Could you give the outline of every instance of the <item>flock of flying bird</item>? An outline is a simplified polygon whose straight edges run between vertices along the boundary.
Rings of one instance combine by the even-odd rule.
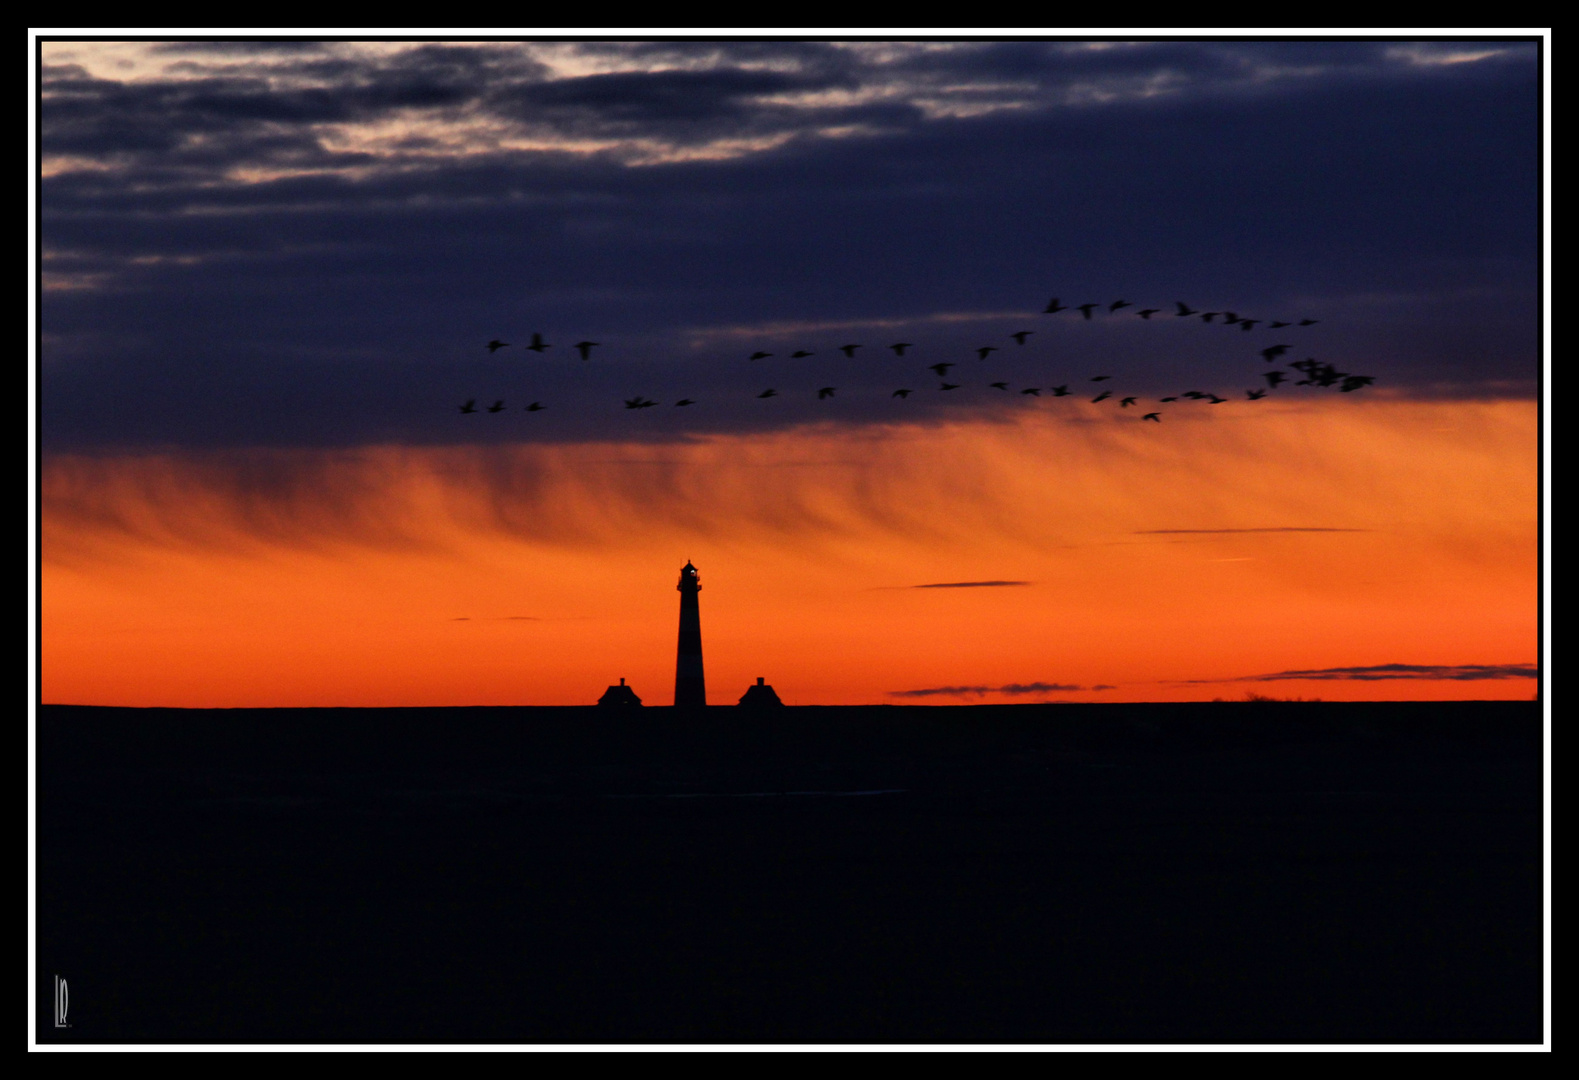
[[[1295,380],[1288,369],[1274,368],[1260,372],[1268,386],[1245,390],[1246,400],[1261,400],[1285,381],[1297,386],[1337,387],[1340,392],[1352,392],[1375,382],[1374,377],[1343,372],[1330,364],[1309,358],[1287,364],[1289,369],[1305,377]],[[1193,308],[1177,301],[1173,318],[1199,318],[1203,323],[1234,327],[1246,332],[1263,323],[1268,330],[1309,327],[1320,320],[1308,318],[1290,321],[1242,317],[1233,311],[1205,311]],[[1093,313],[1105,307],[1108,317],[1135,306],[1127,300],[1066,306],[1054,296],[1042,312],[1045,316],[1077,310],[1086,322],[1093,320]],[[1191,390],[1158,399],[1163,404],[1186,400],[1220,404],[1231,400],[1206,391]],[[941,393],[958,389],[965,384],[948,381],[948,372],[959,364],[941,361],[925,367],[939,376]],[[1022,395],[1040,396],[1044,389],[1055,398],[1074,394],[1068,383],[1050,387],[1021,387],[1017,392]],[[459,406],[461,414],[504,412],[507,404],[500,399],[480,411],[474,398]],[[1275,363],[1294,346],[1280,342],[1258,351],[1267,363]],[[623,401],[625,409],[637,410],[655,407],[659,402],[639,395]],[[572,346],[584,362],[601,343],[583,339]],[[525,348],[540,355],[552,346],[537,332]],[[850,360],[866,345],[851,342],[836,349]],[[885,347],[901,358],[915,343],[897,341]],[[1142,308],[1132,313],[1145,321],[1166,312],[1162,308]],[[974,349],[978,359],[984,361],[1001,347],[987,344]],[[1023,330],[1007,335],[1021,347],[1036,331]],[[1138,394],[1119,397],[1120,409],[1139,406]],[[816,389],[818,401],[834,397],[838,387],[826,386]],[[511,344],[497,338],[486,343],[490,356]],[[1114,390],[1102,389],[1090,401],[1097,404],[1115,397]],[[1015,392],[1007,381],[996,381],[985,384],[1006,394]],[[1141,413],[1140,420],[1161,423],[1162,414],[1160,410]],[[771,358],[774,354],[759,349],[746,358],[751,362]],[[801,349],[787,355],[792,359],[803,359],[816,355],[813,351]],[[904,399],[916,391],[902,386],[889,396]],[[756,395],[760,400],[780,396],[777,389],[769,388]],[[523,411],[536,412],[546,408],[539,400],[525,406]],[[1112,379],[1111,374],[1093,375],[1089,381],[1097,384]],[[673,402],[674,408],[697,404],[689,397]]]

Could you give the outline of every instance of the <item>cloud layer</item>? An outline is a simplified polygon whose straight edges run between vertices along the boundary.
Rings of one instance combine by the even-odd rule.
[[[1273,339],[1168,318],[1162,326],[1125,316],[1094,326],[1038,315],[1047,299],[1229,308],[1267,318],[1319,317],[1296,345],[1397,394],[1529,394],[1537,366],[1538,120],[1535,47],[1529,43],[987,42],[861,43],[767,41],[623,43],[46,43],[42,81],[43,408],[45,448],[581,442],[626,421],[618,402],[640,394],[663,402],[640,422],[669,434],[783,429],[815,418],[864,424],[887,417],[895,387],[916,387],[911,419],[1010,408],[989,381],[1045,386],[1115,367],[1133,392],[1162,396],[1195,384],[1239,397],[1263,367],[1256,350]],[[924,365],[968,360],[986,342],[1003,348],[957,395],[936,395]],[[459,425],[458,403],[507,399],[511,412],[490,428]],[[918,342],[914,363],[880,353],[891,340]],[[566,354],[577,339],[604,343],[588,364]],[[536,331],[557,347],[541,356],[520,349]],[[1038,334],[1012,356],[1005,335],[1021,328]],[[851,340],[868,346],[853,363],[833,351]],[[493,357],[482,346],[495,336],[515,344]],[[547,402],[528,428],[520,405]],[[819,413],[815,389],[841,388]]]

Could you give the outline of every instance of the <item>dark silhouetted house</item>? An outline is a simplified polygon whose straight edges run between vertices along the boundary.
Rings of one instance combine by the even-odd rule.
[[[677,589],[681,594],[674,705],[680,707],[706,706],[699,614],[698,595],[701,588],[697,569],[689,561],[682,569]]]
[[[611,707],[640,707],[643,703],[630,687],[625,684],[625,678],[621,677],[618,685],[609,686],[598,702],[598,706]]]
[[[772,687],[765,684],[763,677],[758,677],[755,685],[750,687],[738,702],[739,706],[755,708],[768,707],[782,707],[782,702]]]

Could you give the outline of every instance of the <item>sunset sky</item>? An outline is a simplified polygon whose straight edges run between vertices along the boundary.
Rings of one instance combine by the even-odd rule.
[[[1246,694],[1350,700],[1528,698],[1535,692],[1542,333],[1541,60],[1538,41],[593,41],[130,42],[43,40],[39,47],[41,691],[44,702],[140,706],[585,705],[623,676],[650,705],[672,702],[680,566],[697,565],[709,702],[730,705],[761,675],[792,705],[1242,699]]]

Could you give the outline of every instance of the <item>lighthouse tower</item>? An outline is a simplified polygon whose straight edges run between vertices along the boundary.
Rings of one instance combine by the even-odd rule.
[[[698,571],[689,561],[682,569],[677,587],[681,595],[674,705],[678,707],[687,706],[706,706],[706,701],[699,617],[698,594],[701,588]]]

